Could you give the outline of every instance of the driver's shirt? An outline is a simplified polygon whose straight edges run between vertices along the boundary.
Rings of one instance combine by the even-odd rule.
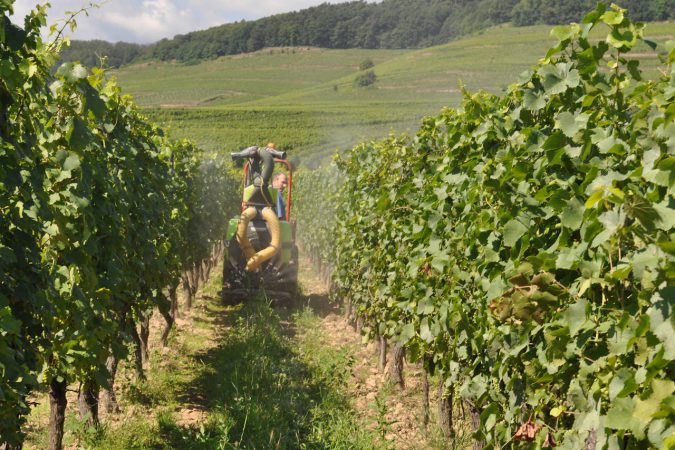
[[[278,217],[281,218],[285,218],[285,203],[283,197],[283,191],[279,189],[278,193],[277,198],[276,212]]]

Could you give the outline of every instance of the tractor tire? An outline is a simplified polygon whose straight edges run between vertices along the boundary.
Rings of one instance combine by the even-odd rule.
[[[279,290],[286,293],[294,300],[296,299],[298,292],[298,265],[299,261],[298,254],[298,248],[294,245],[291,251],[291,258],[288,264],[280,270],[278,282]]]

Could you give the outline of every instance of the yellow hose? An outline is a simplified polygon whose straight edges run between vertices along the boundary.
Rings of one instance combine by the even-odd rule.
[[[249,240],[247,234],[248,225],[251,220],[256,217],[257,213],[255,207],[250,207],[243,211],[240,217],[236,233],[236,239],[245,256],[247,261],[251,259],[256,253]]]
[[[248,262],[246,266],[246,271],[253,271],[259,269],[262,263],[272,258],[279,252],[280,246],[280,238],[281,234],[279,221],[275,211],[269,207],[262,208],[262,215],[267,223],[271,237],[271,241],[269,246],[254,254],[251,258],[247,258]]]

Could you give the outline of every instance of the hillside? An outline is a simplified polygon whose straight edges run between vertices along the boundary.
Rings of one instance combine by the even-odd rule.
[[[415,130],[422,116],[435,113],[444,106],[456,106],[461,99],[460,82],[472,91],[483,89],[496,93],[518,78],[518,74],[532,66],[553,42],[547,26],[522,27],[500,26],[448,44],[417,50],[338,50],[307,48],[275,48],[243,55],[231,56],[188,66],[170,62],[150,62],[131,66],[114,72],[125,91],[133,96],[151,117],[169,127],[180,137],[191,137],[210,150],[230,150],[254,143],[273,141],[290,150],[293,157],[311,164],[340,148],[348,147],[361,139]],[[375,62],[376,84],[368,89],[353,87],[353,81],[359,72],[358,66],[365,58]],[[647,35],[661,43],[675,37],[675,22],[648,24]],[[658,56],[646,47],[638,53],[648,76],[652,76]]]
[[[114,68],[136,61],[148,59],[192,63],[228,55],[248,53],[269,47],[304,46],[339,49],[357,48],[378,49],[408,49],[429,47],[497,25],[510,22],[517,26],[540,24],[564,24],[579,20],[585,12],[595,7],[596,0],[384,0],[379,2],[354,1],[337,4],[324,3],[318,6],[254,20],[229,23],[164,39],[149,46],[123,43],[114,44],[98,41],[76,41],[62,56],[65,61],[81,60],[89,65],[97,64],[100,55],[107,55],[107,65]],[[629,10],[633,20],[648,21],[675,19],[675,0],[619,0],[615,2]]]

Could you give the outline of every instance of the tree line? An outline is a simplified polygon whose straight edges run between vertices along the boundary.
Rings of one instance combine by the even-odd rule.
[[[149,46],[123,43],[112,44],[101,41],[73,41],[72,48],[62,54],[66,61],[79,60],[88,65],[98,62],[98,55],[108,55],[107,66],[116,67],[143,58],[189,62],[211,59],[222,56],[256,51],[266,47],[293,46],[311,46],[340,49],[355,48],[419,48],[434,45],[499,24],[510,22],[517,26],[570,23],[595,6],[596,0],[385,0],[378,3],[359,1],[337,4],[326,3],[302,10],[272,16],[253,21],[241,21],[176,36],[171,39],[163,39]],[[655,21],[675,19],[675,0],[617,0],[618,4],[631,12],[631,19],[638,21]]]
[[[132,43],[122,42],[112,43],[101,40],[93,40],[85,41],[73,40],[69,46],[64,48],[61,53],[61,60],[65,62],[78,61],[88,67],[96,67],[100,66],[116,68],[131,62],[146,54],[147,50],[147,46]]]

